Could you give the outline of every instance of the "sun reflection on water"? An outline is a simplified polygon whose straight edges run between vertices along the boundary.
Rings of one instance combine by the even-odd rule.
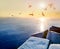
[[[40,32],[42,32],[46,29],[45,28],[47,22],[47,19],[45,17],[41,17],[40,20]]]

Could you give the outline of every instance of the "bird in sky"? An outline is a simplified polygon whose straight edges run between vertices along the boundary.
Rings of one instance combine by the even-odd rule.
[[[15,16],[13,15],[12,15],[10,16]]]
[[[31,5],[27,6],[30,8],[33,6]]]
[[[21,13],[18,14],[21,15]]]
[[[56,7],[53,7],[54,10],[56,10]]]
[[[42,16],[46,16],[45,15],[42,11]]]
[[[34,16],[34,14],[32,13],[28,15]]]
[[[53,4],[51,3],[47,5],[51,8],[53,7]]]
[[[46,8],[43,10],[47,10],[47,8]]]

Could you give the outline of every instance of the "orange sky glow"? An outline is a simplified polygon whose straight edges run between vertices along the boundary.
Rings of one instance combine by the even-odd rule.
[[[44,17],[58,18],[60,18],[60,5],[59,7],[60,3],[60,0],[8,0],[10,1],[6,0],[0,0],[0,17],[34,17],[38,18],[43,16]]]

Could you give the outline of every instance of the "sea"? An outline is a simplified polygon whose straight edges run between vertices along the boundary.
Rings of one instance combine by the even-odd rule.
[[[20,46],[30,37],[34,34],[41,33],[46,30],[50,28],[52,26],[56,26],[60,27],[60,19],[48,19],[34,18],[16,18],[10,17],[12,18],[0,18],[0,49],[16,49]]]

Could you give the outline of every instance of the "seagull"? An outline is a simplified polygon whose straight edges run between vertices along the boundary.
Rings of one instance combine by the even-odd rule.
[[[47,10],[47,8],[46,8],[43,10]]]
[[[52,8],[53,4],[51,2],[48,6],[51,8]]]
[[[32,16],[35,14],[31,13],[32,14],[28,14]]]
[[[30,8],[33,6],[31,5],[27,6]]]
[[[46,16],[45,15],[42,11],[42,16]]]
[[[53,9],[55,10],[57,8],[54,7]]]
[[[19,15],[21,14],[20,12]]]
[[[13,15],[12,15],[10,16],[15,16]]]

